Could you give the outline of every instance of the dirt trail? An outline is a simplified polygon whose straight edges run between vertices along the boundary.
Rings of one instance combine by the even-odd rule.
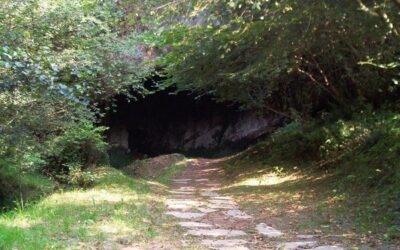
[[[319,246],[318,242],[311,236],[307,235],[300,235],[298,241],[292,242],[287,242],[282,239],[285,233],[268,226],[268,222],[260,223],[256,223],[257,220],[251,215],[242,211],[239,206],[232,197],[220,195],[222,171],[217,165],[223,160],[217,160],[197,159],[190,163],[187,169],[178,178],[173,180],[172,188],[170,192],[170,196],[167,202],[168,210],[167,214],[175,217],[179,220],[178,224],[186,230],[182,240],[183,244],[188,247],[196,245],[200,245],[205,249],[236,250],[257,249],[303,249],[326,250],[339,250],[344,249],[338,246]]]

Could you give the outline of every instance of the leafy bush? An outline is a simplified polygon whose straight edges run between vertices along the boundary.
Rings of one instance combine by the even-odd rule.
[[[64,134],[56,137],[48,143],[47,163],[46,170],[49,173],[63,173],[68,174],[72,171],[76,175],[82,173],[76,170],[78,169],[83,170],[92,165],[102,162],[106,162],[108,159],[106,150],[108,145],[104,142],[102,133],[107,129],[104,127],[95,127],[91,121],[82,121],[72,125],[66,130]]]
[[[15,199],[33,197],[35,193],[43,193],[40,186],[45,186],[39,171],[43,171],[60,181],[74,185],[87,186],[92,182],[87,171],[74,169],[70,171],[71,166],[81,166],[86,167],[102,160],[106,160],[106,145],[101,134],[105,128],[96,128],[91,120],[92,116],[82,103],[69,100],[62,95],[55,93],[42,94],[20,88],[4,91],[0,93],[0,151],[0,180],[1,186],[0,203],[10,205]],[[79,118],[84,122],[75,122]]]
[[[305,125],[297,122],[293,122],[284,127],[277,130],[271,135],[271,139],[263,143],[263,147],[267,149],[269,155],[275,160],[297,160],[301,159],[306,160],[316,159],[319,154],[319,147],[323,142],[324,136],[320,133],[324,131],[317,131],[312,129],[314,125],[310,124]]]
[[[91,0],[78,0],[66,1],[40,0],[22,1],[4,0],[0,5],[0,158],[12,163],[16,168],[15,174],[40,170],[53,177],[63,175],[58,179],[70,183],[81,182],[77,176],[86,176],[85,169],[89,166],[106,159],[105,144],[101,135],[105,128],[95,128],[95,114],[101,116],[98,107],[99,102],[112,99],[116,94],[123,92],[129,95],[130,91],[145,92],[141,85],[142,75],[147,75],[153,68],[139,65],[146,50],[138,49],[138,42],[135,36],[121,36],[120,21],[124,20],[119,4],[109,1],[99,4]]]
[[[334,122],[332,119],[315,121],[303,124],[294,122],[274,132],[269,139],[256,145],[256,149],[264,153],[260,156],[265,163],[290,162],[307,166],[314,165],[323,168],[336,168],[343,172],[344,180],[358,183],[364,186],[399,185],[400,165],[400,117],[395,111],[372,111],[368,109],[355,114],[351,120],[338,119]],[[347,178],[346,176],[357,176],[357,178]]]
[[[75,164],[71,164],[67,165],[68,169],[68,175],[60,175],[61,179],[63,179],[64,177],[65,182],[69,184],[74,186],[85,187],[91,186],[94,182],[94,176],[91,172],[87,170],[83,170],[81,165],[80,164],[74,163]]]

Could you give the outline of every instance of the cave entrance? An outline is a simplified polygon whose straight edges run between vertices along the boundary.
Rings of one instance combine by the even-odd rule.
[[[108,114],[106,120],[106,125],[110,127],[108,138],[111,147],[117,147],[138,156],[142,155],[153,156],[169,153],[182,153],[192,156],[201,156],[214,157],[227,155],[246,148],[249,144],[268,131],[270,127],[267,117],[262,117],[253,112],[244,112],[239,110],[237,106],[224,103],[217,103],[212,98],[205,96],[198,98],[194,95],[187,92],[176,93],[170,89],[155,93],[139,100],[129,102],[125,96],[118,97],[116,103],[117,107],[115,111]]]

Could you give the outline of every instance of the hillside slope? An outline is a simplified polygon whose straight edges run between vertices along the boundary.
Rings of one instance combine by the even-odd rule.
[[[268,218],[274,225],[287,231],[303,233],[322,233],[327,236],[326,240],[344,242],[356,246],[369,246],[373,249],[393,249],[400,244],[400,127],[400,117],[398,112],[382,111],[380,112],[362,112],[349,120],[326,120],[304,125],[293,123],[277,131],[270,137],[224,163],[224,167],[227,178],[225,192],[234,195],[245,209],[263,218]]]

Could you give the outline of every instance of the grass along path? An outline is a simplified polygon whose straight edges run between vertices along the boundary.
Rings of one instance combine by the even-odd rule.
[[[302,171],[287,172],[252,161],[247,156],[243,157],[236,156],[226,160],[191,160],[187,168],[179,164],[165,169],[160,176],[152,180],[133,178],[113,168],[107,167],[97,168],[94,173],[96,184],[91,188],[59,192],[45,198],[35,204],[0,215],[0,249],[125,249],[274,249],[281,247],[288,249],[297,249],[285,243],[312,242],[312,244],[297,246],[302,249],[339,249],[343,246],[352,249],[398,249],[394,244],[382,242],[370,235],[360,233],[357,229],[358,222],[354,220],[354,211],[366,207],[358,205],[349,206],[345,196],[335,193],[332,188],[336,180],[331,174]],[[337,245],[335,248],[321,247]]]
[[[369,250],[375,249],[386,250],[399,250],[399,239],[385,240],[384,232],[378,231],[385,228],[378,216],[374,216],[376,210],[372,208],[375,206],[376,194],[361,192],[356,189],[341,190],[340,186],[346,179],[334,172],[329,172],[312,168],[300,168],[286,165],[284,171],[274,166],[253,159],[247,155],[253,155],[254,149],[247,152],[242,153],[223,163],[225,174],[224,186],[222,190],[222,194],[232,196],[245,212],[254,214],[258,221],[268,221],[269,225],[278,228],[286,233],[287,240],[297,240],[299,235],[311,235],[320,242],[324,244],[338,244],[356,250],[360,249]]]
[[[162,246],[171,249],[180,249],[179,233],[165,214],[165,193],[168,187],[159,182],[132,178],[113,168],[103,167],[95,170],[95,186],[87,189],[59,192],[43,199],[36,204],[31,205],[24,209],[19,209],[0,215],[0,249],[17,249],[26,250],[49,249],[153,249]],[[167,176],[171,177],[178,171],[170,170]],[[163,177],[162,182],[167,183],[167,178]]]

